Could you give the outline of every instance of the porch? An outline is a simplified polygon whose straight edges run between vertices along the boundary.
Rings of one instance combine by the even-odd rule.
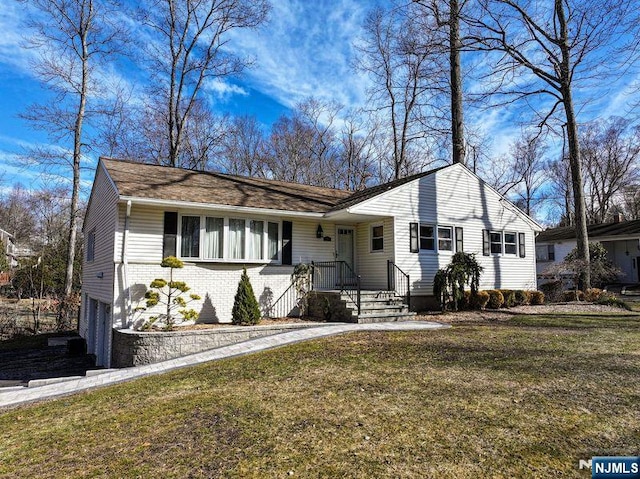
[[[305,315],[318,320],[357,323],[368,323],[407,320],[416,314],[410,310],[410,278],[392,260],[387,260],[386,273],[386,287],[379,289],[362,289],[363,279],[346,261],[335,261],[311,262],[310,269],[306,277],[300,282],[292,282],[291,286],[268,309],[266,316],[271,317],[299,316]]]

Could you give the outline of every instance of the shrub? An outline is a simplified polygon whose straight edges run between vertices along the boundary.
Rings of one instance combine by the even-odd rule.
[[[627,303],[612,294],[606,294],[606,293],[601,296],[601,298],[596,301],[596,304],[611,306],[618,307],[626,310],[631,311],[632,309]]]
[[[475,296],[473,296],[471,305],[472,304],[474,309],[481,309],[481,310],[485,309],[489,301],[490,297],[489,293],[485,291],[478,291]]]
[[[460,301],[459,305],[461,309],[480,310],[485,309],[486,305],[489,300],[489,294],[485,291],[479,291],[475,294],[470,291],[464,291],[464,298]]]
[[[544,304],[545,300],[545,296],[543,292],[539,291],[535,290],[537,291],[530,291],[528,292],[530,296],[530,304],[533,305],[540,305]]]
[[[232,310],[232,323],[238,325],[253,325],[259,322],[261,315],[260,309],[247,273],[244,267],[234,300],[234,304]]]
[[[499,291],[503,294],[504,302],[502,306],[504,308],[509,308],[515,306],[515,291],[511,290],[503,289]]]
[[[587,289],[584,293],[584,297],[585,301],[592,302],[597,302],[603,295],[603,290],[596,288],[589,288],[591,289]]]
[[[517,290],[513,293],[515,293],[515,305],[517,306],[526,305],[530,304],[531,299],[531,295],[530,292],[521,290]]]
[[[492,309],[499,309],[504,303],[504,297],[501,291],[497,290],[489,290],[485,292],[489,295],[488,303],[487,301],[487,306]]]
[[[561,281],[553,281],[540,285],[539,288],[548,302],[559,302],[563,300],[563,286]]]
[[[570,290],[568,291],[564,291],[563,294],[563,300],[568,302],[575,301],[579,301],[584,300],[584,294],[582,291],[578,290]]]

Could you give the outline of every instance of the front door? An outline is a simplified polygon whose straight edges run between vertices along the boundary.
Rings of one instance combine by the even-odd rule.
[[[338,286],[341,286],[345,284],[353,284],[355,281],[354,271],[355,271],[355,252],[354,228],[350,227],[343,227],[339,226],[337,229],[336,254],[336,261],[344,263],[339,263],[338,280]]]

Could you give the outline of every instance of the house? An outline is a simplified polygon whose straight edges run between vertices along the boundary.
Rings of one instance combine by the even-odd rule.
[[[622,283],[640,283],[640,220],[622,221],[618,219],[610,223],[587,225],[589,242],[599,242],[607,251],[608,259],[621,271],[617,279]],[[536,242],[537,271],[539,282],[542,283],[549,280],[547,272],[560,263],[577,245],[575,227],[559,227],[545,230],[538,235]]]
[[[111,330],[132,327],[136,305],[141,304],[146,287],[156,277],[166,277],[167,271],[160,267],[161,258],[174,254],[186,262],[186,266],[175,274],[203,298],[196,306],[202,322],[230,322],[233,301],[242,268],[246,267],[263,313],[269,314],[290,295],[294,265],[314,263],[313,289],[337,289],[349,294],[352,301],[361,304],[360,291],[394,292],[415,311],[433,304],[432,283],[436,270],[447,265],[455,251],[475,252],[483,268],[480,288],[532,289],[536,287],[534,236],[542,228],[461,164],[454,164],[353,193],[344,191],[276,181],[158,166],[104,158],[99,161],[83,227],[85,244],[80,334],[87,339],[88,350],[96,355],[98,364],[110,365]]]
[[[4,246],[4,250],[3,253],[10,268],[15,268],[18,264],[16,250],[17,252],[14,235],[13,235],[6,231],[0,228],[0,240]]]

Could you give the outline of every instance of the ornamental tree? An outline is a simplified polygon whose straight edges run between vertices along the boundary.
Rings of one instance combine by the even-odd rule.
[[[193,301],[200,300],[200,296],[196,294],[189,294],[189,300],[185,299],[183,295],[189,291],[190,287],[183,281],[175,281],[173,278],[174,269],[180,269],[184,267],[184,263],[176,257],[170,256],[163,259],[160,266],[164,268],[169,268],[169,281],[162,278],[156,278],[150,284],[150,289],[145,293],[146,303],[146,307],[140,309],[146,309],[161,305],[165,310],[164,315],[151,316],[148,321],[144,324],[143,329],[147,329],[160,319],[164,320],[166,330],[172,330],[176,324],[177,320],[183,321],[196,320],[199,314],[193,309],[187,309],[187,305]]]
[[[253,325],[258,323],[261,317],[260,309],[245,267],[243,270],[236,294],[234,299],[234,303],[232,311],[232,323],[238,325]]]
[[[464,298],[465,285],[469,285],[472,297],[477,294],[479,287],[479,279],[483,269],[478,263],[473,253],[458,252],[454,254],[451,261],[446,268],[438,270],[434,278],[434,294],[439,300],[444,311],[448,303],[451,303],[454,310],[458,311],[458,302]]]

